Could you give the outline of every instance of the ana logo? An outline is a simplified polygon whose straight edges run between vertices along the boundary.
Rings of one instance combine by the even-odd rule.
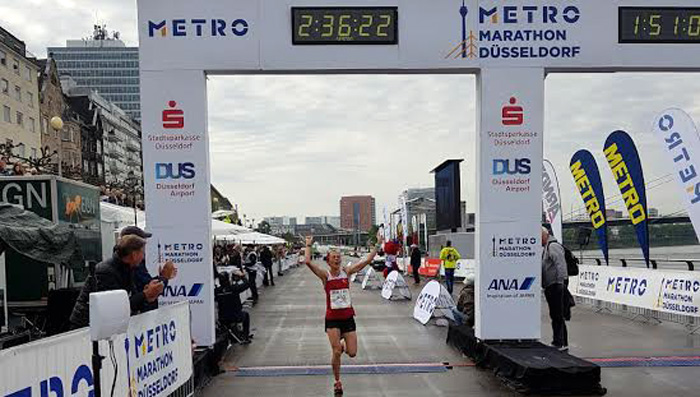
[[[167,37],[169,28],[171,37],[185,37],[189,36],[202,37],[219,37],[234,36],[241,37],[246,35],[249,31],[249,25],[247,21],[243,19],[236,19],[229,23],[223,19],[174,19],[172,20],[148,21],[148,37]]]
[[[530,174],[531,170],[531,160],[528,158],[524,158],[520,159],[493,159],[493,175],[526,175]]]
[[[193,163],[189,162],[185,163],[156,163],[155,168],[155,173],[156,179],[193,179],[196,175],[195,171],[195,167]]]
[[[493,279],[490,283],[488,289],[490,291],[526,291],[530,290],[534,283],[536,277],[527,277],[521,283],[518,278],[508,279]]]
[[[203,289],[203,284],[199,283],[195,283],[189,289],[184,285],[176,286],[178,285],[170,285],[166,286],[163,292],[163,297],[198,297],[201,293]]]
[[[176,108],[177,102],[171,99],[168,103],[169,109],[164,109],[162,113],[162,124],[163,128],[168,129],[180,129],[184,128],[184,110]]]
[[[521,126],[524,122],[524,111],[523,107],[517,104],[517,98],[511,97],[509,100],[509,104],[504,105],[502,108],[502,124],[505,126]]]

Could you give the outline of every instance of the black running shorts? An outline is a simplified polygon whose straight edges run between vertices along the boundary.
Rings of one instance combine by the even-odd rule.
[[[347,333],[356,331],[356,325],[355,321],[353,317],[345,320],[333,320],[325,319],[325,330],[332,329],[339,329],[341,334],[341,335]]]

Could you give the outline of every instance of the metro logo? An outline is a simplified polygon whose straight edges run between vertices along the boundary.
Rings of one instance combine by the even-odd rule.
[[[594,227],[598,229],[604,226],[606,221],[604,215],[601,210],[599,202],[587,176],[585,171],[582,167],[581,161],[578,161],[573,164],[570,167],[571,172],[580,191],[582,197],[585,203],[586,209],[592,221]]]
[[[154,21],[148,20],[148,37],[168,37],[168,27],[170,25],[171,37],[185,37],[189,36],[202,37],[224,37],[233,35],[239,37],[245,36],[249,31],[249,23],[243,19],[236,19],[229,23],[225,20],[216,18],[208,19],[194,19],[179,19]]]
[[[481,7],[479,9],[479,23],[483,24],[488,21],[492,24],[498,24],[500,19],[505,24],[522,24],[526,23],[531,24],[537,23],[552,24],[556,24],[564,22],[570,24],[578,22],[581,16],[580,10],[575,5],[567,6],[561,9],[556,6],[544,6],[526,5],[522,6],[512,5],[505,5],[500,8],[496,7],[488,9]]]
[[[620,190],[630,217],[633,224],[636,225],[646,220],[646,212],[643,205],[640,202],[640,197],[635,187],[631,176],[621,154],[619,153],[617,144],[612,144],[604,150],[606,157]]]

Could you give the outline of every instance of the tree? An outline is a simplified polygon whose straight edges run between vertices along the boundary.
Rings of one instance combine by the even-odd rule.
[[[373,245],[377,244],[377,234],[379,230],[379,226],[378,225],[374,225],[369,229],[368,234],[369,244]]]
[[[270,224],[266,221],[263,221],[259,223],[257,228],[256,229],[257,232],[265,234],[271,234],[271,228]]]

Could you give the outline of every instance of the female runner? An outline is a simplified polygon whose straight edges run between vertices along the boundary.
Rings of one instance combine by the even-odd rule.
[[[305,263],[322,282],[324,286],[326,297],[326,305],[325,328],[332,350],[332,367],[335,380],[334,388],[335,396],[343,395],[343,389],[340,377],[341,356],[344,352],[351,358],[355,357],[357,352],[357,344],[356,325],[354,319],[355,314],[351,301],[349,276],[359,271],[372,262],[383,241],[383,237],[378,233],[377,238],[378,244],[373,248],[365,259],[355,264],[345,267],[341,267],[341,254],[336,250],[331,250],[326,257],[330,269],[323,269],[311,261],[311,256],[313,236],[306,237]]]

